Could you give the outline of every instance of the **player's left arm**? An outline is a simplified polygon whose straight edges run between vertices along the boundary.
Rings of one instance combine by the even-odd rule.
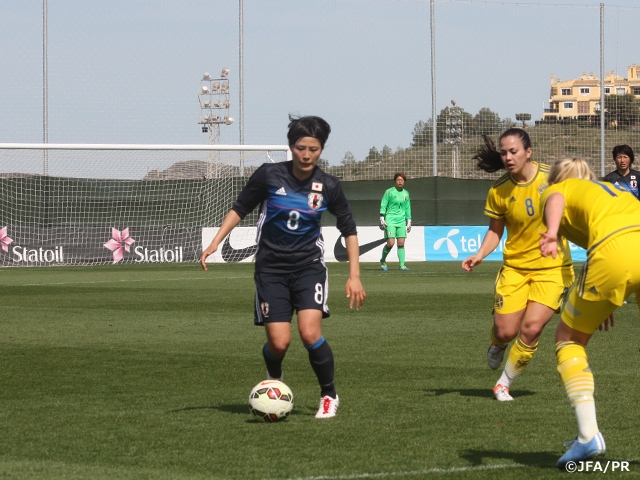
[[[565,204],[565,198],[563,194],[559,192],[553,192],[548,196],[544,205],[544,217],[547,228],[547,231],[541,233],[540,247],[543,258],[551,255],[555,260],[558,250],[558,233],[564,212]]]
[[[355,306],[357,311],[363,304],[366,298],[366,294],[360,279],[359,254],[359,245],[357,235],[351,235],[345,238],[346,247],[349,264],[349,277],[346,283],[346,297],[350,299],[349,305],[351,309]]]
[[[407,194],[407,199],[405,207],[405,218],[406,222],[407,232],[408,234],[411,230],[412,225],[411,222],[412,215],[411,212],[411,203],[410,196],[409,192],[405,190]]]

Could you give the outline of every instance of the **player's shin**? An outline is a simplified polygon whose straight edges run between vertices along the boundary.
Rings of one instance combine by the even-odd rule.
[[[263,355],[269,376],[270,378],[277,379],[281,379],[282,375],[282,362],[284,357],[277,359],[268,349],[268,343],[265,343],[263,347]]]
[[[501,379],[498,381],[504,386],[509,387],[515,378],[521,374],[528,365],[537,349],[537,344],[533,346],[527,345],[518,337],[511,348],[505,366]]]
[[[598,431],[594,398],[594,378],[589,366],[584,346],[575,342],[566,341],[556,343],[557,368],[565,388],[569,401],[575,412],[579,431],[578,442],[587,443],[595,436]]]
[[[403,266],[405,263],[405,259],[406,255],[405,254],[405,250],[404,246],[398,246],[397,251],[400,266]]]
[[[389,247],[386,245],[384,245],[382,252],[381,262],[385,262],[388,255],[389,255],[390,251]]]
[[[332,351],[328,343],[323,336],[318,341],[311,345],[305,346],[308,351],[310,363],[316,375],[321,388],[321,397],[328,396],[336,399],[336,392],[334,382],[334,359]]]

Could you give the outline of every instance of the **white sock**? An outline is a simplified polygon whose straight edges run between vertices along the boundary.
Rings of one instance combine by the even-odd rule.
[[[595,402],[591,401],[592,402],[583,402],[577,403],[574,407],[579,430],[578,441],[581,443],[587,443],[599,432],[598,428],[596,416]]]
[[[501,376],[497,382],[496,385],[500,384],[505,387],[509,388],[513,380],[507,373],[506,369],[504,369]]]

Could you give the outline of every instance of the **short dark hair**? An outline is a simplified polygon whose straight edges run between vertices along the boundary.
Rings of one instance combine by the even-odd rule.
[[[401,172],[396,172],[394,176],[394,181],[396,181],[398,177],[402,177],[405,182],[406,180],[406,176],[405,174]]]
[[[627,155],[630,159],[630,163],[631,165],[634,161],[634,154],[633,150],[630,146],[626,145],[618,145],[613,148],[612,153],[612,154],[614,161],[619,154]]]
[[[289,117],[290,122],[288,126],[289,130],[287,135],[289,146],[293,146],[300,138],[307,137],[312,137],[317,139],[320,143],[323,149],[331,131],[330,125],[322,118],[315,116],[303,116],[305,117],[294,116],[290,114]]]
[[[477,151],[473,159],[477,161],[477,167],[489,173],[492,173],[505,168],[501,156],[492,139],[486,135],[482,135],[485,145],[480,147]],[[499,141],[506,137],[513,136],[518,137],[521,141],[525,150],[526,150],[532,147],[530,138],[527,132],[521,128],[513,127],[500,134]]]

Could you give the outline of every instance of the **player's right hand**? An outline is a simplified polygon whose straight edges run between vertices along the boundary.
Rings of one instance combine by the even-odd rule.
[[[380,228],[381,230],[385,230],[387,226],[384,216],[380,216]]]
[[[474,267],[478,265],[483,261],[482,257],[476,254],[469,257],[462,261],[462,267],[465,271],[470,272],[471,272]]]
[[[208,268],[205,260],[217,250],[217,246],[210,245],[209,247],[202,252],[200,260],[200,263],[204,271],[208,271]]]

